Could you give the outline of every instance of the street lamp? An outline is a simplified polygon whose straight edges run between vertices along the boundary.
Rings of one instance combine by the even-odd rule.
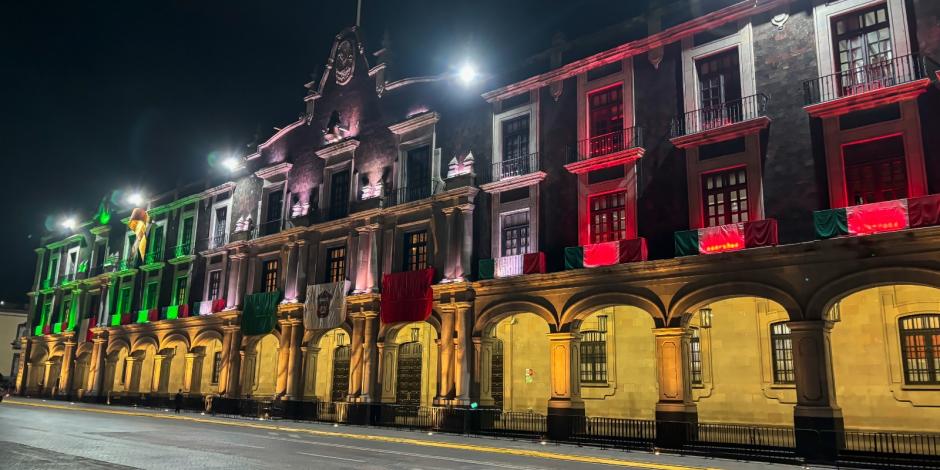
[[[462,65],[458,71],[457,75],[459,80],[465,85],[469,85],[477,79],[479,74],[474,66],[468,62],[467,62]]]
[[[226,168],[231,172],[235,172],[236,170],[240,169],[242,165],[242,161],[239,158],[232,156],[226,158],[222,161],[222,165]]]
[[[699,312],[700,316],[700,324],[701,328],[711,328],[712,316],[712,310],[709,305],[701,308]]]
[[[61,225],[62,227],[70,230],[75,228],[76,224],[76,221],[74,217],[67,217],[61,221]]]
[[[129,194],[126,199],[127,203],[133,206],[139,206],[144,203],[144,198],[142,194],[138,192]]]

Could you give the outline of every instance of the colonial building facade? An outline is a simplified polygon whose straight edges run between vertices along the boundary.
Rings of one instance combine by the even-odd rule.
[[[661,435],[699,422],[795,428],[797,439],[838,447],[842,430],[940,432],[940,200],[940,75],[940,4],[928,0],[748,1],[697,3],[642,11],[614,48],[599,50],[588,41],[556,41],[524,78],[470,97],[450,76],[399,78],[385,48],[368,55],[355,27],[339,33],[320,79],[308,84],[303,114],[238,162],[229,180],[183,188],[150,200],[146,254],[134,254],[135,235],[125,224],[129,209],[103,204],[96,216],[67,236],[50,236],[39,249],[31,299],[30,326],[16,380],[19,393],[77,397],[167,396],[181,390],[190,397],[279,398],[291,402],[397,404],[421,409],[478,407],[545,417],[550,435],[575,433],[574,418],[610,418],[656,422]],[[348,281],[343,321],[334,328],[305,327],[308,286]],[[430,296],[407,296],[417,273],[428,273]],[[278,300],[265,311],[261,294]]]

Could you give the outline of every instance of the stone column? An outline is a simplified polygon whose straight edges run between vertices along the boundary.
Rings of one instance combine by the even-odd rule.
[[[196,394],[200,393],[202,377],[202,370],[204,354],[197,352],[190,352],[185,354],[185,365],[183,387],[184,392],[192,394]],[[172,389],[167,391],[172,394]]]
[[[224,333],[223,337],[222,356],[221,361],[222,365],[222,369],[220,373],[220,383],[219,394],[226,397],[233,398],[237,397],[239,393],[239,388],[241,357],[241,333],[238,326],[228,325],[223,328]]]
[[[303,360],[301,344],[304,336],[304,328],[301,319],[291,319],[290,349],[288,365],[287,390],[287,399],[292,400],[301,400],[303,396]]]
[[[455,397],[454,380],[455,344],[454,340],[456,309],[453,305],[442,305],[440,309],[441,318],[439,374],[440,373],[438,396],[437,401],[442,401],[451,399]]]
[[[365,318],[358,314],[352,317],[353,328],[350,343],[351,353],[350,360],[348,401],[353,401],[358,400],[362,390],[363,370],[363,343],[365,324]]]
[[[835,458],[844,441],[844,424],[841,409],[837,404],[832,362],[831,343],[830,336],[832,325],[829,321],[814,320],[787,322],[791,332],[797,400],[794,410],[794,424],[796,435],[796,443],[798,452],[809,460],[818,461],[830,461]]]
[[[125,392],[132,393],[141,393],[140,388],[140,365],[141,360],[139,358],[128,355],[126,358],[127,367],[124,371],[125,376],[124,381],[125,386],[124,388]]]
[[[294,241],[285,245],[286,251],[286,260],[285,264],[286,269],[284,287],[284,298],[283,303],[297,303],[299,295],[297,279],[298,257],[298,247]]]
[[[29,336],[25,336],[18,339],[21,343],[21,359],[19,363],[18,371],[16,372],[15,391],[16,395],[22,396],[27,394],[28,390],[28,378],[30,374],[30,361],[32,353],[32,342],[29,338]]]
[[[281,327],[277,361],[277,370],[276,393],[280,395],[288,393],[288,379],[290,372],[289,365],[290,367],[291,346],[292,344],[291,337],[293,329],[293,324],[287,320],[282,320],[279,322]]]
[[[473,216],[474,204],[466,204],[459,206],[461,211],[461,222],[460,249],[455,278],[465,280],[469,279],[472,272],[471,261],[473,246]]]
[[[443,264],[444,268],[443,275],[444,279],[451,280],[458,278],[457,269],[458,258],[454,244],[456,228],[454,220],[457,207],[447,207],[442,209],[445,219],[444,229],[442,235],[444,241],[442,250],[445,256]]]
[[[311,346],[301,346],[302,368],[302,380],[299,386],[301,399],[307,397],[307,388],[308,384],[313,384],[313,389],[312,391],[315,396],[316,390],[316,376],[317,370],[316,366],[317,356],[320,348]]]
[[[354,293],[371,293],[377,290],[377,282],[376,267],[378,263],[377,256],[376,240],[379,227],[378,224],[370,224],[356,229],[358,236],[358,265],[355,280]]]
[[[493,342],[492,338],[488,337],[480,338],[476,336],[473,340],[474,346],[477,351],[477,360],[475,369],[478,371],[477,376],[477,381],[479,384],[479,406],[484,407],[495,405],[495,401],[492,395],[492,374]]]
[[[58,394],[61,395],[70,395],[71,391],[72,374],[72,370],[74,366],[75,352],[76,342],[75,344],[74,338],[70,338],[65,341],[64,352],[60,369],[59,385]]]
[[[108,336],[108,331],[102,327],[93,337],[93,348],[90,366],[88,387],[90,396],[101,396],[103,391],[104,376],[106,375],[106,368],[105,363],[107,354]]]
[[[305,301],[306,297],[307,276],[308,256],[308,245],[306,240],[301,239],[296,241],[298,248],[296,283],[297,299],[301,302]]]
[[[98,312],[97,325],[100,327],[106,327],[110,325],[109,319],[110,319],[109,299],[110,295],[110,280],[106,280],[100,285],[100,290]]]
[[[692,400],[689,364],[689,346],[691,334],[687,328],[675,327],[673,328],[657,328],[653,330],[656,344],[657,374],[659,397],[656,407],[657,433],[657,443],[661,446],[671,446],[680,445],[686,441],[690,430],[697,422],[697,409]]]
[[[470,304],[460,304],[456,305],[455,316],[455,329],[456,339],[454,359],[455,405],[469,405],[470,401],[471,381],[471,363],[473,355],[471,349],[470,332],[472,327],[470,323],[472,317]]]
[[[155,392],[159,393],[164,392],[170,394],[174,393],[168,390],[163,390],[163,377],[168,375],[168,369],[171,366],[173,354],[172,350],[168,350],[172,352],[165,354],[155,354],[151,382],[151,390],[148,392]],[[165,366],[167,370],[163,370]]]
[[[578,418],[584,416],[584,405],[580,395],[580,380],[579,371],[580,363],[579,336],[573,333],[548,333],[550,354],[550,385],[551,397],[548,403],[548,433],[550,438],[561,440],[569,437],[580,422]]]
[[[246,276],[245,261],[246,254],[238,253],[229,257],[229,267],[228,276],[229,278],[228,287],[227,303],[226,310],[238,310],[241,306],[241,302],[244,291],[244,287]]]
[[[378,327],[378,312],[373,312],[363,312],[364,322],[363,341],[362,352],[363,356],[362,363],[362,384],[360,401],[367,402],[378,401],[375,385],[376,383],[378,365],[376,340]]]

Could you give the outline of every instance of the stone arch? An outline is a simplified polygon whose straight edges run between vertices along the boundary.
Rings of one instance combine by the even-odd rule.
[[[215,353],[222,353],[223,335],[218,329],[212,328],[202,329],[195,337],[189,352],[195,355],[191,365],[189,389],[190,394],[200,394],[217,393],[219,386],[216,379],[220,380],[220,376],[216,378],[215,361]]]
[[[117,338],[110,341],[106,352],[107,355],[110,355],[115,352],[118,352],[122,349],[130,350],[130,344],[126,339],[122,338]]]
[[[223,341],[223,334],[219,330],[212,328],[208,328],[199,331],[192,343],[192,347],[194,348],[197,346],[205,346],[209,342],[214,340]]]
[[[183,333],[177,332],[172,332],[165,335],[160,342],[159,349],[165,349],[171,344],[175,342],[183,343],[187,352],[191,349],[191,345],[189,337]]]
[[[377,337],[377,342],[384,343],[389,339],[393,340],[398,331],[403,327],[407,325],[420,322],[399,322],[391,324],[381,324]],[[441,328],[440,317],[432,312],[432,315],[423,322],[429,324],[439,339],[441,332]]]
[[[684,322],[684,314],[696,311],[707,304],[730,298],[741,297],[757,297],[770,300],[782,306],[787,312],[791,320],[798,320],[803,318],[803,310],[793,295],[778,287],[763,283],[744,281],[736,281],[714,284],[698,283],[685,287],[678,292],[671,303],[665,323],[670,326],[678,326]]]
[[[278,344],[280,344],[281,336],[280,330],[276,329],[269,333],[260,335],[247,336],[243,337],[242,344],[244,350],[248,351],[254,349],[257,345],[257,343],[269,335],[273,335],[278,341]]]
[[[85,342],[77,348],[71,371],[72,375],[71,384],[71,392],[76,393],[80,390],[84,390],[88,387],[89,369],[91,363],[92,349],[92,344],[89,342]]]
[[[869,288],[893,285],[913,285],[940,288],[940,271],[922,268],[908,267],[886,267],[866,270],[843,276],[822,286],[814,292],[806,306],[806,315],[808,319],[820,319],[840,300],[852,294]]]
[[[568,302],[561,317],[560,331],[576,331],[581,321],[597,311],[607,307],[620,306],[626,306],[635,307],[649,314],[657,327],[665,326],[666,320],[662,303],[657,299],[651,299],[639,293],[613,292],[596,292],[573,296]]]
[[[244,360],[242,367],[242,393],[253,397],[273,397],[277,391],[279,350],[280,344],[280,332],[272,331],[271,333],[253,336],[247,339]]]
[[[349,386],[351,344],[351,327],[346,323],[334,328],[307,332],[310,338],[307,343],[307,367],[304,372],[304,397],[315,397],[322,401],[341,401],[345,399]],[[335,352],[340,345],[337,337],[340,332],[346,336],[341,345],[347,348],[337,377]],[[343,383],[333,383],[338,377]],[[334,390],[338,393],[334,396]]]
[[[186,356],[191,351],[189,338],[182,334],[175,332],[165,335],[158,352],[160,361],[155,361],[154,368],[155,379],[157,383],[154,389],[161,394],[173,394],[185,388],[186,365],[187,361]],[[175,346],[182,345],[181,349]]]
[[[315,347],[326,334],[336,329],[342,329],[350,338],[352,334],[352,325],[347,321],[334,328],[314,330],[305,330],[304,336],[301,344]]]
[[[159,343],[156,338],[150,335],[143,335],[134,340],[131,347],[131,352],[139,350],[148,345],[152,345],[155,350],[160,350]]]
[[[530,313],[540,317],[546,322],[549,327],[549,332],[558,332],[558,316],[554,307],[546,301],[540,301],[536,299],[514,299],[496,303],[486,307],[476,319],[473,326],[473,336],[478,337],[483,336],[487,329],[498,323],[503,319],[515,314],[524,313]]]
[[[32,350],[28,358],[27,381],[27,393],[41,393],[40,384],[44,384],[45,368],[45,364],[50,357],[50,353],[47,345],[38,342],[33,345]]]

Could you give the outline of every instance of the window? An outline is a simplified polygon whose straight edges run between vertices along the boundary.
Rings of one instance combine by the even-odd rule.
[[[348,394],[351,347],[344,345],[339,345],[334,348],[333,365],[331,391],[331,400],[336,402],[345,400]],[[342,341],[342,334],[337,334],[337,342]]]
[[[834,54],[843,96],[869,90],[868,85],[881,82],[885,86],[893,85],[894,68],[885,64],[892,60],[892,45],[887,3],[884,3],[873,8],[853,12],[833,18],[832,23]],[[855,89],[860,85],[866,85],[863,89]]]
[[[224,245],[226,242],[227,228],[227,207],[216,207],[214,214],[214,221],[212,237],[212,247],[218,247]]]
[[[151,230],[151,235],[147,242],[147,253],[145,263],[151,263],[161,261],[163,259],[162,254],[164,238],[164,226],[161,224],[155,224]]]
[[[726,103],[730,103],[741,99],[741,82],[738,48],[734,48],[705,58],[696,60],[696,66],[700,88],[700,104],[703,111],[711,111],[702,117],[704,121],[713,121],[725,116]]]
[[[346,256],[346,247],[343,246],[327,249],[327,268],[325,282],[341,282],[345,280]]]
[[[622,86],[618,83],[617,85],[593,92],[588,95],[589,110],[590,156],[598,156],[621,150],[623,146],[623,134],[624,116]]]
[[[263,261],[262,268],[262,292],[275,292],[278,288],[278,260],[276,259]]]
[[[47,279],[54,280],[58,274],[58,268],[59,258],[60,257],[56,256],[51,259],[47,276]]]
[[[129,312],[131,307],[132,286],[126,285],[121,287],[118,297],[117,302],[117,310],[116,308],[118,314],[124,314]]]
[[[261,228],[261,235],[268,235],[280,231],[283,207],[283,200],[284,192],[283,187],[267,192],[265,220]]]
[[[598,243],[626,239],[626,226],[625,213],[626,191],[621,191],[597,196],[590,198],[591,222],[591,243]]]
[[[701,385],[703,382],[702,367],[702,356],[700,332],[698,328],[693,328],[691,331],[690,346],[690,367],[691,383],[694,385]]]
[[[330,217],[333,219],[344,217],[348,214],[348,206],[350,190],[350,174],[349,170],[342,170],[332,174],[330,184]]]
[[[181,276],[176,279],[174,301],[174,305],[185,305],[187,302],[187,294],[188,276]]]
[[[508,256],[519,255],[528,253],[529,239],[529,211],[525,210],[508,214],[503,214],[501,221],[502,256]]]
[[[899,329],[906,384],[940,384],[940,315],[936,314],[910,316],[899,319],[900,329]]]
[[[174,255],[175,257],[191,255],[191,247],[193,238],[194,218],[191,214],[184,216],[180,225],[180,241],[178,246],[175,251]]]
[[[502,161],[500,177],[507,177],[528,174],[530,170],[529,165],[529,114],[501,121],[502,129]]]
[[[405,234],[404,247],[404,253],[403,271],[415,271],[427,268],[427,231],[422,230]]]
[[[746,174],[746,167],[739,167],[717,172],[702,174],[703,199],[705,219],[705,225],[708,227],[748,221],[748,200]]]
[[[122,367],[120,377],[120,384],[123,385],[127,382],[126,381],[127,369],[128,359],[125,357],[122,363]]]
[[[795,379],[792,342],[790,329],[785,322],[779,322],[770,324],[771,332],[771,341],[772,363],[774,383],[779,384],[793,384]]]
[[[211,377],[211,384],[218,385],[220,376],[222,363],[222,353],[219,351],[215,351],[213,358],[213,363]]]
[[[581,333],[580,352],[580,381],[584,384],[607,384],[606,331],[585,331]]]
[[[151,281],[146,284],[143,301],[142,309],[151,309],[156,308],[158,299],[159,281]]]
[[[407,151],[406,162],[406,180],[405,184],[407,189],[406,201],[413,201],[429,197],[430,193],[431,171],[431,155],[430,146],[425,145]]]
[[[70,311],[72,306],[72,298],[64,298],[58,317],[57,323],[64,323],[68,322],[69,318]]]
[[[207,300],[215,300],[219,298],[220,291],[221,275],[221,270],[214,270],[209,273],[208,292],[208,296]]]
[[[907,180],[903,137],[896,136],[843,147],[843,156],[845,168],[845,180],[848,203],[854,205],[899,199],[907,197]]]

